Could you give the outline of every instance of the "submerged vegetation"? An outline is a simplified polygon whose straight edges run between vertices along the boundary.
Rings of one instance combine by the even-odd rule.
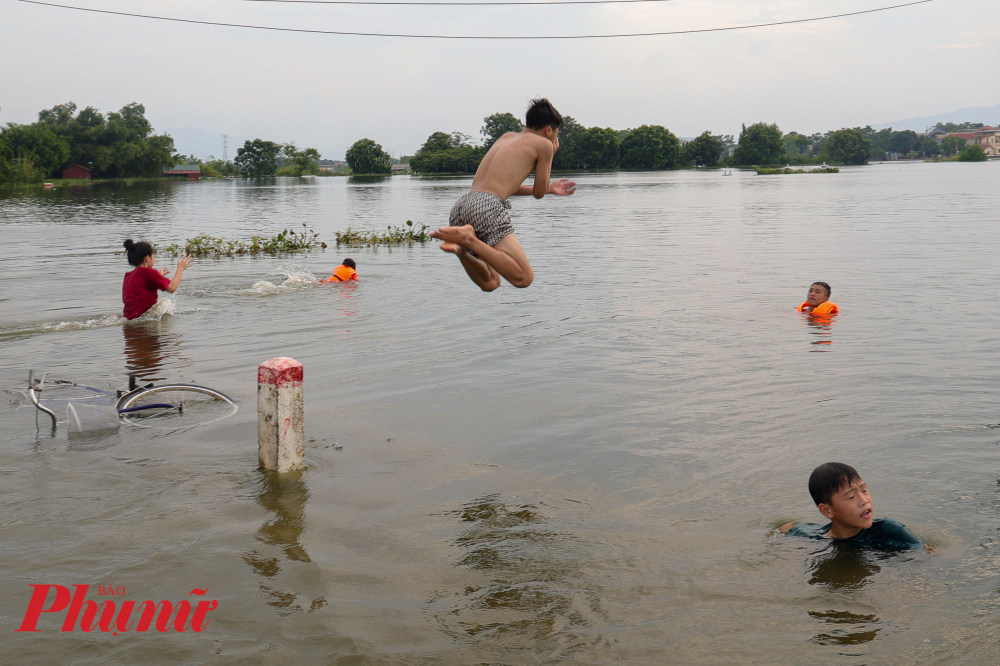
[[[157,250],[161,253],[174,256],[189,255],[197,257],[221,257],[241,255],[257,255],[261,254],[274,255],[304,251],[320,248],[326,249],[327,244],[317,239],[319,235],[303,224],[303,231],[298,231],[286,229],[270,237],[252,236],[249,241],[212,237],[207,234],[200,234],[179,244],[172,244]]]
[[[431,238],[428,232],[429,226],[421,223],[419,229],[415,227],[413,221],[407,220],[406,226],[387,226],[386,232],[374,231],[369,232],[354,230],[350,228],[342,232],[336,232],[336,241],[338,245],[356,246],[412,244],[416,242],[426,243]]]
[[[807,169],[777,168],[771,168],[755,167],[755,171],[759,175],[797,174],[808,173],[839,173],[839,168],[831,167],[805,170]]]

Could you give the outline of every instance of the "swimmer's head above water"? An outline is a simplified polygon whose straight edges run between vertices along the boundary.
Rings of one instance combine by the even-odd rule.
[[[819,466],[811,474],[808,484],[810,494],[820,512],[835,524],[851,529],[867,529],[872,526],[873,514],[873,503],[869,489],[857,471],[852,467],[843,463],[831,462]]]
[[[350,258],[345,258],[341,264],[349,267],[353,269],[357,269],[356,264],[354,260]]]
[[[814,308],[819,305],[828,301],[831,295],[831,288],[829,284],[825,282],[813,282],[809,289],[806,300],[810,307]]]

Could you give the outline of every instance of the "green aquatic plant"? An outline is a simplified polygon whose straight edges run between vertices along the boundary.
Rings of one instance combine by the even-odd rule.
[[[808,170],[804,169],[778,168],[771,168],[755,167],[755,171],[759,175],[800,174],[807,173],[839,173],[839,169],[835,167],[828,167]]]
[[[360,231],[349,228],[342,232],[336,232],[336,241],[338,245],[357,246],[412,244],[416,242],[424,243],[430,240],[429,226],[421,223],[418,229],[411,220],[407,220],[406,226],[387,226],[386,232],[374,231]]]
[[[159,253],[175,256],[189,255],[197,257],[218,257],[242,255],[274,255],[299,252],[320,248],[325,249],[328,245],[318,239],[319,234],[303,224],[303,230],[299,231],[286,229],[270,237],[252,236],[249,241],[230,238],[215,237],[202,233],[179,244],[172,244],[158,249]]]

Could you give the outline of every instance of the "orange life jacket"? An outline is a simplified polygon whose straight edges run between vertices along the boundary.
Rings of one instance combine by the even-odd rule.
[[[811,309],[807,301],[801,304],[797,309],[797,311],[807,313],[813,315],[833,315],[839,313],[839,308],[835,303],[828,301],[821,304]]]
[[[358,281],[356,270],[343,264],[336,267],[329,281],[334,282],[345,282],[351,280]]]

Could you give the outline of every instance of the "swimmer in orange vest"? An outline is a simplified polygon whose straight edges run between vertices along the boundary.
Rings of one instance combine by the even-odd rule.
[[[354,281],[358,281],[356,265],[353,259],[345,258],[342,264],[335,268],[331,277],[324,280],[322,282],[331,283]]]
[[[831,289],[829,284],[825,282],[814,282],[810,287],[807,296],[807,300],[798,307],[797,311],[809,314],[815,316],[831,316],[839,313],[839,309],[837,305],[829,301]]]

